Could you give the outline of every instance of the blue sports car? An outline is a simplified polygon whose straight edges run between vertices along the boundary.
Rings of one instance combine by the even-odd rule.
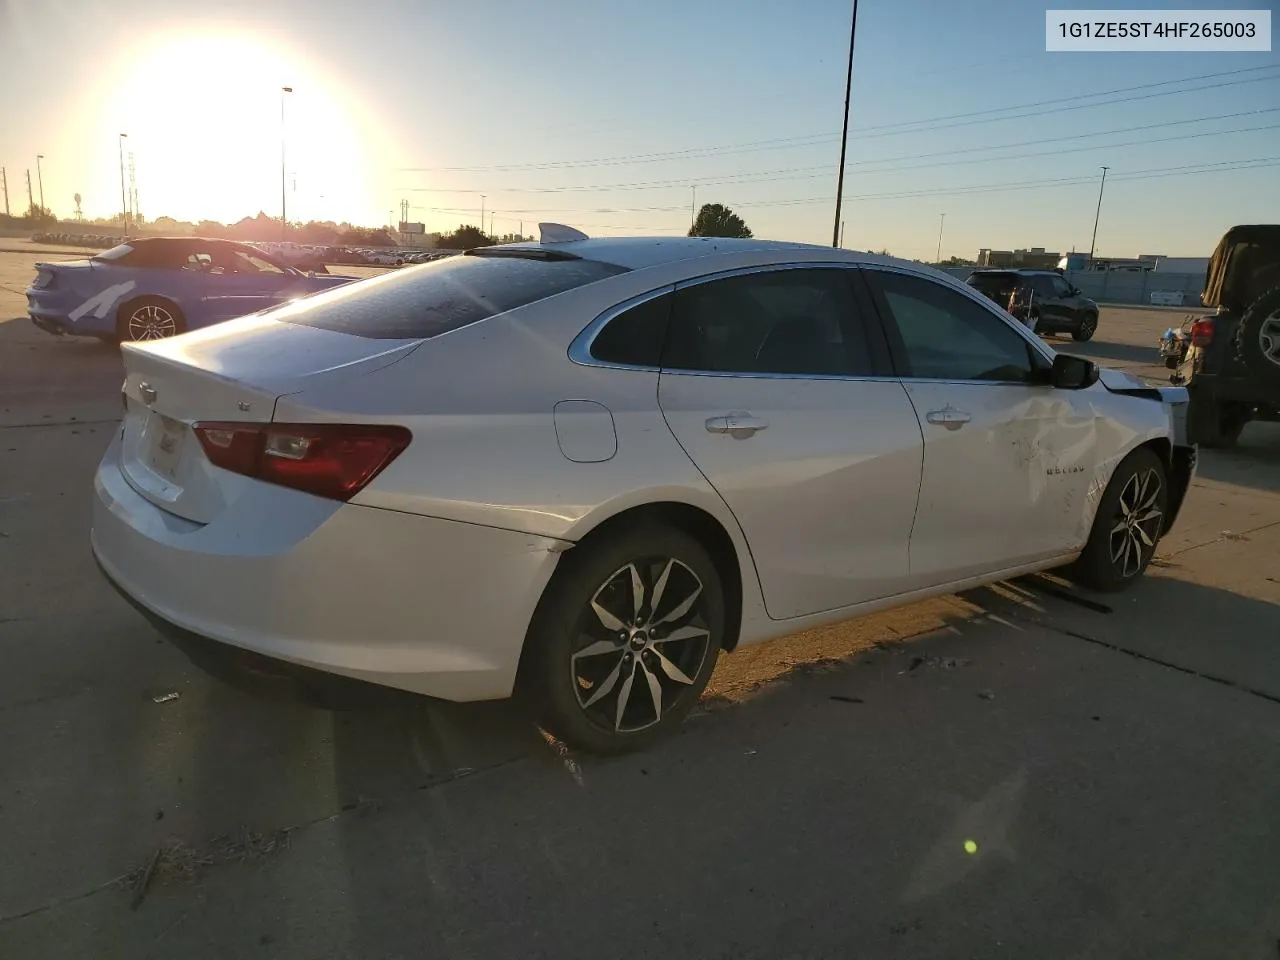
[[[303,273],[252,247],[231,241],[194,237],[133,239],[84,260],[36,264],[37,276],[26,292],[29,316],[38,327],[51,333],[89,336],[108,341],[143,341],[163,338],[269,308],[277,304],[358,279],[327,274]]]

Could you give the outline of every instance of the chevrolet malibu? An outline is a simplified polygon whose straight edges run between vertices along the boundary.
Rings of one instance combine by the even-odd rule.
[[[353,678],[458,702],[522,695],[548,732],[592,752],[633,750],[671,730],[697,701],[721,652],[825,623],[1025,573],[1059,567],[1087,587],[1115,591],[1139,579],[1178,512],[1196,462],[1184,433],[1185,391],[1153,387],[1052,350],[972,288],[930,269],[878,256],[798,244],[701,238],[591,239],[569,228],[545,224],[541,241],[477,249],[160,342],[125,345],[124,423],[98,468],[91,545],[104,575],[140,610],[202,663],[251,660],[255,671]]]

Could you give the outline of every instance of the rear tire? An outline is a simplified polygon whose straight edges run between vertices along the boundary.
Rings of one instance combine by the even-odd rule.
[[[638,527],[576,547],[564,556],[530,625],[517,689],[545,730],[571,745],[597,754],[619,754],[643,748],[671,733],[695,706],[712,673],[725,632],[724,592],[714,561],[696,539],[678,529],[660,526]]]
[[[1090,313],[1085,315],[1076,329],[1072,331],[1071,335],[1073,340],[1079,342],[1090,341],[1096,332],[1098,323],[1098,315]]]
[[[1151,560],[1163,530],[1168,502],[1167,472],[1164,463],[1151,449],[1142,447],[1129,454],[1115,470],[1100,502],[1089,539],[1082,554],[1065,572],[1069,578],[1086,587],[1100,591],[1113,592],[1125,589],[1142,576]]]
[[[120,307],[117,313],[116,337],[119,342],[142,342],[167,338],[185,333],[187,329],[185,317],[180,308],[170,300],[154,296],[143,296],[128,302]]]

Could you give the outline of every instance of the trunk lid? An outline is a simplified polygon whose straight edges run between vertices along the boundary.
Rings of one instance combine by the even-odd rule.
[[[212,521],[246,484],[255,482],[210,465],[191,427],[199,421],[271,422],[278,397],[366,374],[396,362],[414,349],[422,340],[374,340],[296,324],[276,322],[263,315],[242,318],[167,340],[121,346],[126,374],[123,390],[126,411],[122,429],[121,468],[131,485],[142,495],[166,511],[200,524]]]

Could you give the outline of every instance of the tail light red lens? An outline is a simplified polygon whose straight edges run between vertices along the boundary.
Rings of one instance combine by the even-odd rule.
[[[401,426],[349,424],[259,424],[228,422],[203,422],[192,425],[206,455],[212,464],[235,473],[331,499],[347,501],[367,485],[409,445],[413,435]]]
[[[1214,331],[1214,318],[1203,318],[1192,323],[1190,330],[1191,342],[1193,346],[1203,347],[1208,345],[1212,342]]]

